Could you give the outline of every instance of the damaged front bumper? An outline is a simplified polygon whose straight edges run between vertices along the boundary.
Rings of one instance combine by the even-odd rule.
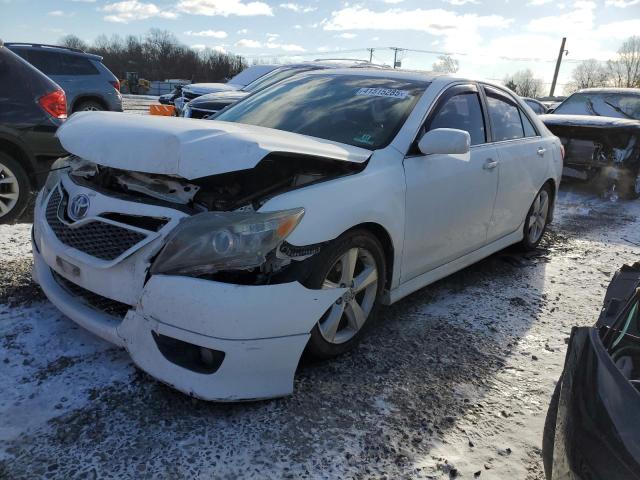
[[[346,289],[310,290],[296,282],[265,285],[240,285],[178,275],[148,275],[151,260],[178,219],[166,208],[141,205],[109,197],[108,204],[103,194],[73,185],[65,180],[63,184],[74,194],[91,194],[92,205],[96,206],[82,223],[63,227],[56,223],[52,193],[40,194],[36,202],[33,239],[34,277],[52,303],[69,318],[98,336],[127,350],[135,364],[156,378],[187,394],[207,400],[228,401],[277,397],[292,393],[294,374],[313,327],[331,305],[344,293]],[[70,234],[76,229],[104,222],[104,212],[129,212],[136,205],[149,215],[169,218],[167,224],[110,260],[94,258],[87,243],[80,243]],[[114,244],[115,238],[105,237],[89,246]],[[61,240],[75,242],[73,247]]]
[[[86,301],[86,297],[76,295],[64,286],[34,247],[34,276],[51,302],[73,321],[102,338],[126,349],[137,366],[156,378],[187,394],[207,400],[228,401],[277,397],[292,393],[294,374],[312,327],[329,307],[343,293],[342,289],[328,290],[309,290],[297,282],[265,286],[240,286],[186,277],[154,276],[146,284],[140,301],[121,318],[100,311]],[[198,350],[199,346],[204,348],[205,356],[214,352],[212,363],[196,357],[189,360],[189,348]]]

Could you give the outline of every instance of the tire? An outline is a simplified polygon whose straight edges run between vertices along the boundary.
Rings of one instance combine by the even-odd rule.
[[[533,250],[537,247],[545,233],[549,219],[552,199],[553,194],[551,186],[547,183],[541,189],[537,194],[526,216],[523,229],[523,239],[520,244],[521,248],[525,250]]]
[[[542,443],[542,455],[546,480],[551,480],[552,476],[553,462],[553,457],[557,416],[562,376],[557,383],[552,396],[545,421]]]
[[[103,111],[105,110],[104,106],[100,103],[96,101],[90,100],[86,100],[79,103],[74,107],[73,112],[84,111]]]
[[[13,157],[0,151],[0,224],[13,223],[21,216],[28,204],[31,192],[31,185],[29,179],[25,170],[19,162]]]
[[[337,288],[348,283],[354,284],[323,316],[313,328],[305,353],[314,359],[330,359],[351,350],[359,341],[374,321],[376,316],[386,277],[386,268],[384,251],[380,243],[374,235],[365,230],[355,230],[343,234],[323,249],[316,258],[311,273],[305,282],[307,288],[317,289],[322,288]],[[349,267],[353,263],[353,282],[349,281]]]

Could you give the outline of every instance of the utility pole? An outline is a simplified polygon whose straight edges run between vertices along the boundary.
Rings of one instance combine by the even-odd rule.
[[[563,37],[562,40],[557,60],[554,74],[553,79],[550,90],[550,96],[553,97],[555,89],[561,63],[563,54],[569,53],[565,49],[566,37]]]
[[[370,54],[369,61],[370,64],[372,61],[373,53],[375,49],[373,48],[367,48]]]
[[[397,60],[397,56],[399,51],[403,51],[403,49],[402,48],[394,47],[388,47],[393,50],[394,50],[394,62],[393,67],[394,69],[401,65],[399,63]]]

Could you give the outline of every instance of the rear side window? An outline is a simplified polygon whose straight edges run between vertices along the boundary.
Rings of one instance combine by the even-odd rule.
[[[67,55],[63,54],[64,62],[64,66],[65,74],[70,75],[95,75],[99,74],[97,69],[88,58],[76,55]]]
[[[452,128],[466,131],[470,134],[471,140],[471,145],[484,144],[486,140],[484,120],[478,94],[474,92],[468,92],[455,95],[448,99],[439,109],[432,119],[429,125],[429,130],[440,128]]]
[[[521,138],[524,137],[524,131],[521,119],[519,108],[505,97],[491,89],[486,88],[488,109],[489,116],[491,121],[493,138],[494,141],[501,141]]]
[[[526,137],[534,137],[538,135],[538,134],[535,128],[525,113],[521,110],[520,111],[521,117],[524,129],[525,138]]]

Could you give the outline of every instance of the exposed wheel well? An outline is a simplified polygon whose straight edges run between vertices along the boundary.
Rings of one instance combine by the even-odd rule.
[[[0,151],[10,155],[20,162],[27,174],[32,188],[35,188],[35,183],[34,172],[32,164],[26,153],[17,145],[5,139],[0,139]]]
[[[551,188],[551,192],[550,213],[548,219],[548,223],[551,223],[553,221],[553,217],[555,208],[555,203],[557,190],[557,186],[555,180],[551,178],[550,178],[542,185],[549,185]]]
[[[366,230],[376,237],[381,244],[385,253],[386,271],[385,288],[389,289],[391,287],[393,275],[394,253],[394,248],[393,243],[389,234],[385,228],[379,224],[371,222],[366,222],[352,227],[349,231],[357,229]]]
[[[76,98],[74,101],[71,111],[75,112],[78,106],[82,104],[84,102],[91,101],[95,102],[99,104],[106,110],[108,110],[108,106],[102,98],[98,96],[81,96],[83,97]]]

